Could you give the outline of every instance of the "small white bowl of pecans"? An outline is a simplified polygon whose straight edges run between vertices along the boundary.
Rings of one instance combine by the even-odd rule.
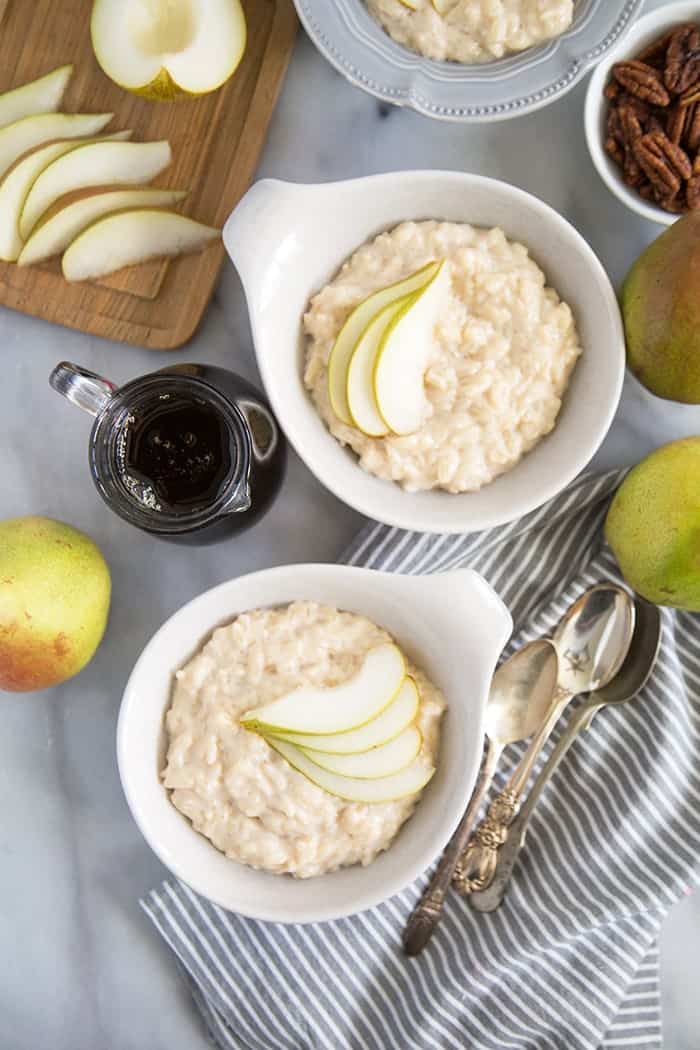
[[[593,163],[607,186],[630,209],[658,224],[671,225],[682,213],[700,208],[700,2],[669,3],[643,17],[598,65],[589,82],[585,110],[585,134]]]

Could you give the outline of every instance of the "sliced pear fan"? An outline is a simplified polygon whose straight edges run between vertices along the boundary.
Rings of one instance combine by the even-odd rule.
[[[374,392],[373,381],[374,368],[377,352],[384,334],[395,315],[412,299],[412,295],[407,295],[386,306],[371,320],[358,340],[349,363],[347,374],[347,400],[353,425],[364,434],[371,437],[382,437],[389,433],[389,428],[379,412]]]
[[[54,140],[82,138],[97,135],[112,119],[113,114],[75,114],[45,113],[23,118],[0,129],[0,178],[4,175],[15,162],[26,153],[39,146]]]
[[[7,261],[16,261],[22,250],[23,242],[20,235],[19,226],[20,215],[27,197],[36,178],[55,160],[61,156],[96,139],[53,143],[38,149],[17,163],[0,183],[0,259]],[[132,134],[129,130],[105,136],[105,140],[125,140]]]
[[[323,752],[303,750],[303,754],[315,764],[321,768],[344,777],[363,779],[377,779],[393,775],[408,766],[420,752],[422,740],[419,730],[414,726],[410,726],[392,740],[378,747],[359,754],[340,755]]]
[[[33,265],[63,252],[82,232],[99,219],[116,212],[132,209],[172,207],[184,199],[187,191],[149,189],[128,190],[99,193],[79,200],[62,208],[37,226],[22,249],[17,261],[20,266]],[[2,190],[0,186],[0,203],[2,199]]]
[[[73,65],[65,65],[40,78],[6,92],[0,95],[0,128],[34,115],[55,112],[59,107],[64,93],[73,71]]]
[[[390,776],[374,779],[364,779],[341,776],[323,769],[310,760],[302,751],[287,742],[271,737],[267,742],[292,766],[309,780],[332,795],[350,801],[369,803],[378,803],[392,801],[416,794],[428,783],[434,773],[434,768],[417,758],[402,770]]]
[[[382,309],[391,303],[417,290],[429,281],[437,270],[439,263],[432,262],[415,273],[400,281],[371,295],[357,306],[348,317],[336,339],[329,357],[328,368],[328,380],[330,401],[334,412],[345,424],[353,424],[348,404],[346,387],[348,368],[355,346],[370,322]]]
[[[87,228],[65,252],[62,262],[63,276],[70,281],[93,280],[127,267],[145,262],[151,259],[179,255],[200,250],[220,235],[220,231],[175,213],[146,209],[141,209],[109,215]]]
[[[367,655],[361,668],[353,678],[337,686],[329,688],[303,686],[274,701],[251,710],[240,720],[246,728],[267,732],[278,730],[314,734],[327,734],[340,733],[364,725],[386,708],[398,693],[405,676],[405,663],[401,651],[392,643],[386,643],[371,650]]]
[[[91,24],[92,43],[96,58],[107,76],[124,88],[153,99],[172,99],[181,94],[197,95],[215,90],[233,74],[243,55],[246,43],[246,22],[239,0],[128,0],[94,0]]]
[[[313,759],[313,750],[338,755],[348,755],[365,752],[378,747],[394,739],[413,722],[417,714],[420,700],[417,686],[412,678],[406,677],[393,701],[376,717],[359,728],[342,733],[313,735],[276,732],[272,735],[302,748]]]
[[[169,165],[172,155],[168,141],[142,143],[118,142],[102,142],[84,146],[60,158],[43,171],[36,180],[27,198],[20,220],[20,235],[26,240],[43,214],[62,196],[80,189],[98,186],[147,183]]]
[[[398,435],[412,434],[422,426],[428,408],[424,380],[430,357],[435,325],[444,305],[449,289],[449,264],[443,262],[430,282],[393,314],[383,332],[375,357],[371,383],[380,416],[387,429]]]

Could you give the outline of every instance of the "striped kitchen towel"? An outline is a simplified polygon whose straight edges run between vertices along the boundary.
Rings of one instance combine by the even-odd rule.
[[[589,732],[573,746],[538,807],[505,904],[492,915],[476,913],[451,893],[442,923],[424,954],[412,961],[401,953],[401,931],[428,876],[373,910],[338,921],[308,926],[288,926],[251,921],[207,903],[177,881],[164,882],[141,905],[178,958],[215,1044],[227,1050],[442,1050],[662,1050],[657,938],[666,911],[700,880],[700,617],[666,610],[663,617],[663,646],[656,671],[638,703],[600,713]],[[601,536],[608,501],[622,475],[584,476],[548,504],[518,522],[466,537],[422,535],[370,524],[347,553],[347,562],[395,572],[428,573],[469,566],[484,574],[510,607],[517,628],[508,653],[532,638],[547,634],[582,590],[604,579],[619,580],[616,565]],[[510,748],[511,765],[525,747]],[[506,767],[493,790],[504,786]]]

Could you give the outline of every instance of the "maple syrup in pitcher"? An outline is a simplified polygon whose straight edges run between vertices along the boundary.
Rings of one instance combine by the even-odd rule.
[[[96,416],[90,440],[90,466],[96,487],[107,504],[124,519],[146,531],[177,542],[206,543],[223,539],[258,521],[274,500],[283,479],[286,456],[284,441],[267,403],[251,385],[230,371],[209,365],[177,365],[138,379],[120,388],[84,369],[64,362],[51,373],[50,384],[75,404]]]

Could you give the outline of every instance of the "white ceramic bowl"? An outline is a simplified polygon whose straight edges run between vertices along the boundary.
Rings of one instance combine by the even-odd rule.
[[[396,576],[351,567],[312,565],[285,567],[257,573],[222,584],[190,602],[166,622],[142,652],[126,687],[118,724],[118,763],[127,802],[145,838],[166,866],[199,893],[230,910],[264,920],[297,923],[334,919],[372,906],[409,885],[441,851],[457,825],[472,790],[480,762],[483,738],[483,712],[493,669],[512,628],[511,617],[484,579],[467,570],[431,577]],[[258,871],[227,859],[172,806],[160,779],[165,747],[163,719],[169,703],[174,672],[204,643],[212,629],[248,609],[287,603],[303,597],[361,613],[389,630],[409,656],[443,691],[448,701],[436,773],[414,813],[388,851],[367,867],[350,867],[314,879],[300,880]]]
[[[624,37],[610,49],[596,68],[589,82],[586,98],[584,119],[586,140],[591,157],[598,172],[612,193],[630,209],[645,218],[662,225],[670,226],[680,217],[666,211],[654,204],[646,201],[624,183],[620,170],[604,150],[606,116],[609,104],[602,94],[609,79],[612,66],[617,62],[634,57],[657,38],[677,24],[689,21],[697,21],[700,25],[700,2],[686,2],[668,3],[642,17]]]
[[[467,533],[507,522],[535,509],[563,489],[587,464],[600,445],[615,414],[621,392],[625,367],[624,338],[617,300],[607,275],[588,244],[567,221],[538,199],[506,183],[474,175],[441,171],[397,172],[345,182],[306,186],[267,180],[255,184],[226,223],[224,241],[245,285],[259,368],[270,400],[287,437],[310,469],[338,497],[367,516],[402,528],[441,533]],[[304,347],[302,317],[311,296],[332,278],[346,258],[364,241],[404,220],[428,218],[502,227],[507,236],[526,245],[560,295],[573,308],[584,348],[566,394],[556,429],[510,471],[477,493],[451,494],[441,491],[411,493],[362,471],[353,452],[343,449],[323,424],[302,382]]]
[[[321,54],[352,83],[386,102],[410,107],[429,117],[456,122],[498,121],[528,113],[554,102],[570,90],[633,23],[643,0],[575,0],[573,24],[562,36],[543,45],[490,62],[471,65],[430,60],[395,42],[369,13],[364,0],[294,0],[301,22]]]

